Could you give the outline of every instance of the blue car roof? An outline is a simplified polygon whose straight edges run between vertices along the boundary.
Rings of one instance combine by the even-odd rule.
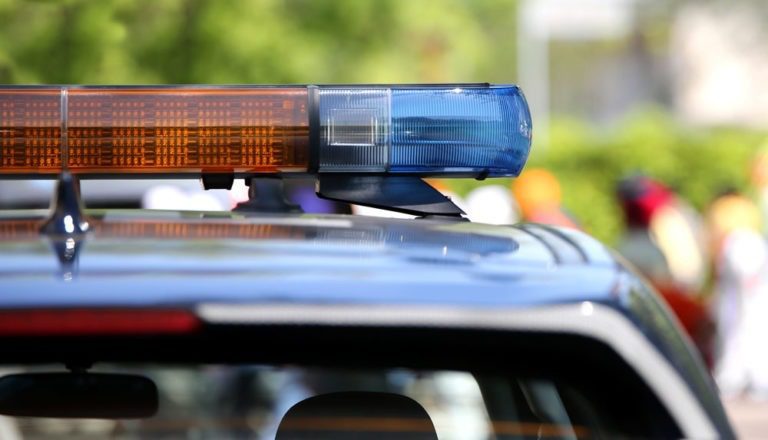
[[[0,308],[29,307],[183,304],[210,301],[289,301],[409,304],[418,303],[487,306],[506,304],[530,305],[588,300],[609,301],[623,270],[606,248],[581,232],[538,225],[493,226],[461,222],[386,219],[355,216],[290,215],[246,217],[224,213],[195,213],[135,211],[92,212],[92,233],[81,240],[37,234],[41,216],[7,216],[0,221],[0,283],[3,287]]]

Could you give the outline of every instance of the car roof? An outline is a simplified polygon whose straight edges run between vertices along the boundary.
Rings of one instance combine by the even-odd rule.
[[[218,301],[269,300],[409,304],[417,302],[472,305],[561,303],[585,300],[612,301],[618,275],[623,271],[605,247],[578,231],[528,224],[501,227],[457,221],[389,219],[357,216],[277,215],[246,216],[221,212],[209,213],[128,210],[91,212],[92,232],[82,240],[37,234],[43,213],[7,213],[0,221],[0,274],[5,285],[0,307],[88,305],[136,305]],[[360,284],[366,285],[366,295],[360,295]]]
[[[705,377],[669,313],[654,294],[604,246],[580,231],[534,224],[495,226],[452,220],[428,219],[395,219],[340,215],[272,214],[245,215],[237,213],[128,210],[87,211],[90,228],[84,237],[44,235],[39,232],[47,212],[27,210],[0,214],[0,310],[70,307],[186,307],[194,309],[209,323],[220,319],[223,304],[226,323],[235,311],[269,311],[266,323],[277,323],[284,310],[272,306],[289,305],[289,323],[296,318],[297,306],[310,305],[310,319],[317,320],[327,311],[314,306],[341,306],[342,315],[334,315],[329,324],[399,325],[428,322],[417,317],[428,310],[438,310],[440,325],[465,324],[472,311],[500,311],[500,323],[513,319],[537,329],[535,313],[525,317],[526,310],[553,310],[550,320],[564,310],[557,307],[594,306],[601,316],[608,307],[627,322],[608,325],[586,323],[592,333],[629,325],[644,336],[678,372],[716,418],[724,418],[714,396],[712,384]],[[373,316],[371,306],[392,312]],[[629,356],[628,347],[613,346]]]

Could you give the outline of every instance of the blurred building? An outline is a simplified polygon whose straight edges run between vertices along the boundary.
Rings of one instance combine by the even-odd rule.
[[[768,35],[764,25],[768,10],[761,1],[691,1],[669,2],[646,0],[529,0],[520,2],[518,80],[528,93],[539,129],[545,128],[550,114],[578,115],[603,125],[615,123],[639,107],[654,106],[670,110],[686,122],[698,125],[728,125],[764,127],[768,118]]]
[[[684,120],[695,124],[718,125],[741,125],[764,127],[768,121],[768,37],[765,25],[764,6],[759,2],[689,2],[677,11],[672,27],[670,46],[670,57],[673,68],[675,109]]]

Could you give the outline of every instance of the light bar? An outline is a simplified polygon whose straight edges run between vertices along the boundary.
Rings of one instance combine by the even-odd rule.
[[[0,176],[53,176],[65,170],[81,176],[145,174],[198,177],[202,174],[233,173],[238,175],[288,173],[366,173],[422,175],[517,176],[526,162],[531,142],[531,121],[526,101],[517,86],[434,86],[234,86],[230,87],[200,86],[135,87],[37,86],[0,87]]]

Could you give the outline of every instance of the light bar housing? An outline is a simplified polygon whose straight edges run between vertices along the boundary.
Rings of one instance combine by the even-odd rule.
[[[0,178],[54,177],[65,170],[82,178],[139,175],[195,178],[208,174],[232,174],[245,177],[262,174],[330,174],[335,173],[489,177],[518,175],[527,159],[531,143],[531,118],[526,100],[517,86],[468,85],[350,86],[0,86]]]

